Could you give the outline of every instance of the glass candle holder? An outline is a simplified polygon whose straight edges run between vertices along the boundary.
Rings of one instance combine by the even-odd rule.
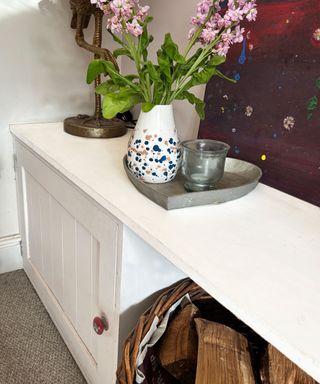
[[[182,175],[184,176],[185,182],[184,186],[187,191],[202,191],[214,189],[214,184],[218,182],[222,177],[224,173],[225,162],[226,156],[230,148],[228,144],[218,141],[206,139],[199,139],[195,140],[190,140],[182,142],[183,153],[182,158]]]

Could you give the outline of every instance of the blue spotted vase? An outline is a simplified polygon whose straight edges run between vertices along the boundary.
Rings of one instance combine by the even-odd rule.
[[[128,144],[127,161],[128,169],[139,179],[145,182],[152,183],[165,183],[174,179],[180,165],[181,155],[181,149],[175,124],[173,109],[172,105],[158,105],[148,112],[141,111],[136,127],[133,131]]]

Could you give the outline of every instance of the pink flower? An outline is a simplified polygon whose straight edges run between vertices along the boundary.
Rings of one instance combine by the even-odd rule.
[[[190,29],[188,35],[188,40],[189,40],[193,37],[195,33],[197,28],[195,27],[194,27]]]
[[[140,36],[143,32],[143,28],[142,27],[137,20],[138,19],[134,19],[130,22],[127,22],[126,24],[127,30],[130,34],[136,37]]]
[[[197,14],[197,19],[204,23],[209,13],[210,9],[211,2],[206,0],[202,1],[198,7]]]
[[[222,33],[221,37],[222,43],[223,43],[229,46],[232,44],[233,40],[233,33],[231,29],[229,28],[223,33]]]
[[[200,40],[203,45],[205,45],[209,44],[215,39],[219,32],[219,30],[217,29],[213,29],[209,27],[205,28],[204,28],[200,37]]]
[[[230,21],[231,25],[233,23],[238,23],[243,20],[242,10],[239,8],[234,9],[230,8],[225,12],[224,19]]]
[[[243,35],[245,31],[245,29],[240,27],[240,25],[238,25],[234,30],[233,39],[233,43],[241,43],[243,40]]]
[[[213,1],[211,0],[201,0],[198,4],[197,6],[197,10],[196,17],[193,17],[191,21],[192,24],[198,26],[204,24],[209,14],[211,8],[213,4]]]
[[[144,21],[147,16],[150,9],[150,6],[143,6],[145,7],[139,6],[139,11],[138,9],[137,17],[138,17],[140,21]]]
[[[213,48],[213,52],[225,56],[232,44],[242,42],[244,30],[240,25],[243,20],[254,21],[257,15],[256,0],[227,0],[227,7],[222,9],[220,5],[221,1],[217,0],[200,0],[197,6],[197,15],[191,19],[192,28],[189,32],[188,38],[191,39],[199,29],[201,32],[198,40],[203,46],[207,46],[218,40],[218,44]]]
[[[220,42],[215,48],[212,52],[220,56],[226,56],[229,50],[230,46],[230,45],[226,43]]]
[[[108,4],[103,6],[104,13],[109,17],[107,23],[107,29],[109,29],[114,33],[128,33],[136,37],[140,36],[143,32],[143,27],[142,25],[148,15],[148,12],[150,8],[149,6],[140,6],[139,0],[111,0]],[[105,0],[91,0],[94,1],[107,1]]]
[[[219,12],[220,10],[221,12],[220,0],[216,0],[214,3],[214,6],[215,10]]]
[[[217,13],[216,14],[212,16],[208,23],[210,26],[211,24],[211,28],[215,28],[215,27],[220,30],[222,28],[228,26],[225,19],[220,15],[222,14]]]
[[[108,19],[107,24],[107,29],[111,30],[112,33],[121,33],[123,32],[123,28],[121,23],[118,17],[117,16],[113,16],[113,17]]]
[[[110,10],[117,16],[126,20],[128,20],[133,17],[133,4],[126,0],[113,0],[110,4]]]
[[[245,5],[243,9],[243,13],[244,13],[246,18],[249,22],[254,21],[256,20],[257,14],[256,4],[254,3],[249,3]]]
[[[245,31],[243,27],[242,29],[239,24],[236,27],[232,29],[230,28],[226,29],[221,35],[221,40],[214,48],[212,52],[221,56],[226,56],[231,46],[236,43],[241,43],[243,40],[243,35]]]

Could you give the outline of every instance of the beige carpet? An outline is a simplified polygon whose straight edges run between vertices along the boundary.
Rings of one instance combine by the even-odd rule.
[[[0,384],[85,384],[86,382],[63,341],[24,272],[22,270],[0,275]]]

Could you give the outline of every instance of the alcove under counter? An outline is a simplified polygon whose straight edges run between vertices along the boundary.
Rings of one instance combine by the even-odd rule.
[[[212,205],[167,211],[153,203],[137,191],[127,178],[122,162],[129,134],[120,138],[97,140],[75,137],[64,133],[62,123],[11,125],[11,131],[14,137],[21,231],[23,239],[24,268],[35,287],[89,383],[114,382],[120,342],[137,319],[139,310],[149,303],[148,297],[158,290],[186,275],[192,278],[217,300],[318,381],[320,381],[320,208],[262,184],[244,198],[219,205]],[[104,313],[110,328],[100,338],[91,330],[92,317]]]

